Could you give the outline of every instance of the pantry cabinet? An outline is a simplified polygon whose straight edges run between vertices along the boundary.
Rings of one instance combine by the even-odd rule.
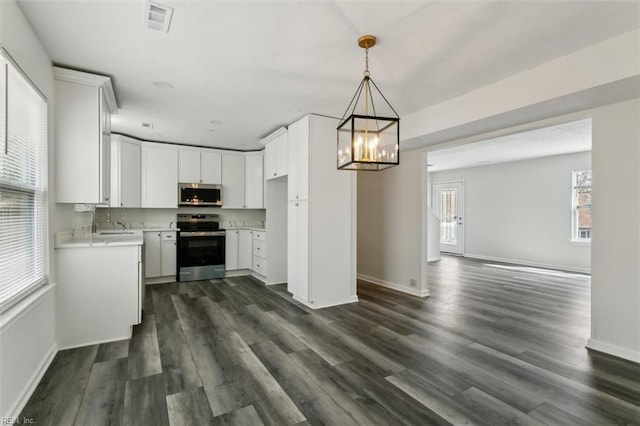
[[[336,166],[336,146],[325,142],[335,138],[337,120],[322,116],[310,115],[289,126],[289,169],[287,203],[287,288],[296,300],[312,308],[319,308],[357,301],[356,288],[355,250],[356,174],[338,170]]]
[[[145,142],[142,146],[141,171],[141,207],[146,208],[177,208],[178,202],[178,150],[173,146],[166,144],[151,143]]]
[[[111,115],[118,112],[110,78],[53,66],[55,80],[56,164],[56,202],[63,203],[109,204],[110,195],[110,163]]]
[[[308,200],[309,196],[309,134],[310,116],[305,116],[288,127],[288,201],[304,200]]]

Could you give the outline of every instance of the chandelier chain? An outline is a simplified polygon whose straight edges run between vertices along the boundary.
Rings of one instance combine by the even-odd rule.
[[[367,46],[365,49],[365,68],[364,75],[368,77],[370,75],[369,68],[369,57],[368,52],[369,54],[369,49]]]

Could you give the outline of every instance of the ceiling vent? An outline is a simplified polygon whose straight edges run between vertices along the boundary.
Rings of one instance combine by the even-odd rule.
[[[166,33],[168,32],[173,13],[173,8],[168,7],[149,1],[145,1],[144,22],[145,26],[151,29],[165,32]]]

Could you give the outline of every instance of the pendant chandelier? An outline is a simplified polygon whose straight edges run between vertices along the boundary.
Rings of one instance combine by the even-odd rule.
[[[370,75],[368,64],[368,50],[376,44],[376,37],[368,34],[358,38],[358,45],[365,50],[365,67],[364,76],[345,112],[337,129],[338,150],[337,155],[337,168],[343,170],[363,170],[376,171],[385,169],[399,164],[399,116],[378,88]],[[385,103],[374,103],[382,99]]]

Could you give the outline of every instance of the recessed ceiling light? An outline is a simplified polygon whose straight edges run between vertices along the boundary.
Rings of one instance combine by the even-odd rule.
[[[152,129],[153,127],[153,123],[147,122],[141,122],[140,125],[143,128]]]
[[[155,81],[152,83],[155,87],[159,88],[164,89],[171,89],[174,87],[171,83],[164,81]]]
[[[222,125],[223,123],[223,121],[219,120],[211,120],[209,123],[213,125]]]

